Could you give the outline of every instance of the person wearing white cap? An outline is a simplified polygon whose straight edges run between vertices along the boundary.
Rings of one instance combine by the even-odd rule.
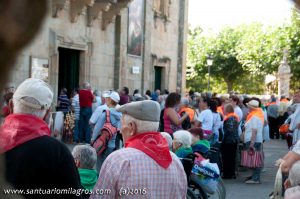
[[[70,188],[77,189],[81,188],[79,175],[75,163],[71,154],[65,145],[50,136],[50,130],[47,123],[50,110],[53,99],[53,93],[49,85],[38,79],[29,78],[19,85],[13,96],[11,107],[12,113],[6,119],[0,130],[0,151],[4,153],[6,161],[6,179],[16,188],[24,190],[29,189],[59,189]],[[74,194],[69,196],[64,195],[63,198],[74,198]],[[34,197],[31,194],[30,198],[40,198],[39,194]],[[57,198],[57,194],[53,193],[52,198]]]
[[[262,151],[263,133],[264,120],[264,115],[263,111],[260,107],[260,102],[254,99],[252,99],[246,104],[249,109],[249,112],[247,116],[244,128],[245,128],[243,136],[244,144],[244,150],[249,150]],[[252,172],[252,176],[246,178],[245,183],[248,184],[260,184],[260,179],[261,167],[257,167],[257,168],[252,169],[253,173]],[[262,156],[262,160],[263,162],[263,158]]]
[[[104,162],[101,168],[98,180],[93,191],[105,188],[111,190],[110,195],[91,195],[89,199],[106,198],[122,198],[123,195],[126,198],[185,198],[187,191],[187,178],[182,164],[178,158],[174,153],[170,152],[167,140],[157,131],[159,126],[160,114],[160,106],[157,102],[149,100],[134,102],[121,106],[117,110],[123,113],[121,131],[123,139],[125,143],[125,148],[113,152]],[[126,190],[135,190],[134,194],[126,195]]]
[[[101,133],[101,129],[102,129],[106,121],[106,111],[109,111],[111,124],[119,129],[121,125],[121,118],[122,114],[116,110],[116,107],[120,100],[120,97],[118,93],[114,91],[109,91],[104,94],[104,96],[106,99],[106,104],[108,108],[104,109],[94,127],[92,136],[91,143],[93,143]],[[101,155],[102,156],[98,156],[97,161],[96,167],[98,172],[99,172],[102,165],[102,164],[108,155],[113,152],[116,147],[116,133],[108,142],[107,148],[105,150]]]

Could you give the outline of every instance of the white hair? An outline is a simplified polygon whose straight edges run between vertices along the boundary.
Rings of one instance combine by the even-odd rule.
[[[285,197],[283,198],[288,199],[299,199],[300,197],[300,186],[298,186],[290,188],[285,191]]]
[[[17,114],[28,114],[33,115],[39,118],[43,119],[45,117],[47,110],[42,110],[29,107],[24,104],[23,104],[17,99],[13,98],[13,112]],[[37,100],[31,97],[24,97],[21,99],[31,104],[40,105],[41,105]]]
[[[296,161],[298,162],[294,163],[289,172],[289,179],[292,187],[293,187],[297,186],[300,182],[300,161]]]
[[[86,89],[90,89],[91,87],[89,82],[84,82],[83,84],[83,88]]]
[[[172,138],[169,133],[163,132],[161,132],[161,135],[166,139],[170,150],[172,149],[172,140],[173,142]]]
[[[159,122],[147,121],[140,120],[130,116],[130,115],[127,114],[123,114],[124,117],[123,118],[126,123],[134,122],[135,123],[137,127],[137,131],[138,133],[153,132],[157,132],[159,127]]]
[[[178,130],[180,131],[176,131],[173,135],[175,141],[175,138],[178,142],[182,144],[182,147],[187,148],[187,147],[191,147],[192,141],[192,137],[191,133],[185,130]]]
[[[80,162],[80,166],[78,167],[85,169],[93,169],[95,165],[97,160],[97,156],[96,152],[94,148],[88,145],[77,145],[73,148],[72,153],[72,154],[75,160],[79,160]]]

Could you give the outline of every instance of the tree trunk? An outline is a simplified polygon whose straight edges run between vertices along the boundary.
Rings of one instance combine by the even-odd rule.
[[[229,80],[225,80],[225,81],[227,85],[227,90],[229,94],[233,89],[233,82]]]

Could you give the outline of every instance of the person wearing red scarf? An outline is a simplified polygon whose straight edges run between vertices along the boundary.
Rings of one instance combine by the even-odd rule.
[[[24,81],[17,89],[13,96],[11,106],[12,113],[5,120],[0,129],[0,151],[4,154],[6,165],[6,175],[7,181],[11,183],[16,189],[25,190],[39,190],[40,192],[34,195],[24,195],[25,198],[41,198],[41,194],[50,189],[68,189],[70,188],[77,189],[81,188],[79,175],[73,158],[70,152],[65,145],[55,139],[50,137],[49,120],[50,110],[53,98],[53,93],[49,85],[41,80],[31,78]],[[45,198],[77,198],[81,196],[73,195],[58,195],[53,192],[42,196]]]
[[[110,195],[91,195],[90,199],[103,198],[162,198],[185,198],[187,191],[187,181],[185,172],[181,162],[174,153],[170,152],[167,141],[157,130],[159,126],[160,112],[160,107],[158,103],[150,100],[144,100],[146,101],[134,102],[121,106],[117,110],[123,113],[122,120],[121,134],[125,143],[125,148],[113,152],[104,162],[101,168],[98,181],[94,189],[111,189]],[[136,194],[129,194],[134,192]]]

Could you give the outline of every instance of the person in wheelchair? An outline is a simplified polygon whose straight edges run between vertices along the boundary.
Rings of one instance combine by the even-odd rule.
[[[201,128],[192,128],[188,130],[191,133],[192,137],[192,144],[191,146],[194,153],[197,152],[201,154],[202,156],[206,156],[207,153],[210,149],[210,145],[209,141],[205,140],[203,137],[203,132]]]
[[[180,158],[185,158],[189,155],[194,153],[193,152],[191,145],[192,141],[192,137],[190,133],[190,132],[183,130],[178,130],[180,131],[176,131],[173,135],[174,136],[173,143],[173,152]]]

